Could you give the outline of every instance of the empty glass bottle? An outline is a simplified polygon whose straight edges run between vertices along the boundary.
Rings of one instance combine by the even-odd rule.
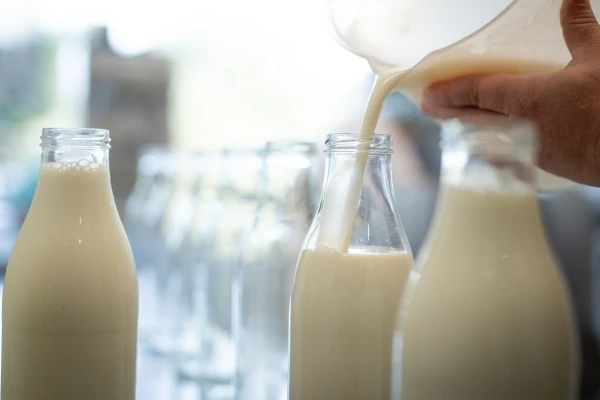
[[[152,349],[161,354],[173,354],[177,351],[178,341],[178,335],[182,327],[180,315],[181,311],[179,301],[184,285],[184,270],[180,259],[183,241],[192,219],[198,179],[195,154],[181,151],[173,153],[175,169],[174,181],[167,201],[164,208],[159,228],[161,243],[161,247],[164,251],[163,259],[157,260],[155,265],[157,325],[153,333]]]
[[[315,166],[316,145],[310,143],[294,142],[272,142],[267,144],[263,175],[261,194],[252,226],[245,239],[233,286],[234,328],[236,343],[236,400],[283,400],[287,398],[288,369],[288,341],[289,305],[298,254],[313,217],[311,179]]]
[[[147,203],[149,201],[163,162],[162,158],[166,149],[162,147],[154,146],[148,146],[141,150],[138,158],[137,169],[136,183],[125,204],[124,224],[132,245],[132,248],[138,269],[147,267],[151,262],[151,235],[146,226],[144,210]]]
[[[235,371],[235,353],[232,328],[232,283],[234,271],[239,258],[244,235],[248,228],[256,207],[263,154],[263,150],[227,150],[225,164],[225,184],[219,197],[221,206],[218,218],[211,233],[214,239],[210,250],[211,254],[207,263],[197,264],[202,269],[202,287],[195,289],[204,296],[205,312],[200,340],[202,348],[201,368],[197,378],[212,389],[204,394],[209,400],[233,395],[233,378]]]
[[[181,346],[177,356],[177,371],[179,379],[196,381],[201,378],[203,364],[202,357],[202,335],[206,326],[206,266],[213,263],[213,251],[216,227],[220,217],[222,208],[222,201],[226,187],[225,169],[226,157],[226,151],[214,151],[200,154],[198,166],[198,190],[189,228],[185,235],[181,250],[181,261],[184,272],[183,289],[180,298],[180,307],[181,328],[179,338]]]

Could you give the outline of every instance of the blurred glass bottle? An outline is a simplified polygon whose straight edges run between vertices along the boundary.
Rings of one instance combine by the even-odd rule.
[[[157,324],[156,305],[156,286],[155,281],[156,265],[165,258],[165,251],[160,232],[160,224],[164,210],[169,198],[174,181],[175,166],[173,153],[167,146],[149,146],[142,154],[143,161],[139,167],[147,172],[143,174],[153,175],[152,182],[143,201],[143,193],[146,189],[144,184],[141,189],[135,188],[134,192],[139,190],[140,195],[132,194],[126,208],[126,226],[138,234],[138,249],[133,256],[142,259],[142,264],[138,266],[138,274],[140,298],[139,311],[139,322],[140,338],[147,344]],[[156,169],[151,172],[152,168]]]
[[[310,143],[292,142],[272,142],[267,144],[260,199],[252,226],[245,239],[233,286],[233,320],[236,343],[236,368],[235,399],[240,400],[284,400],[287,396],[288,370],[288,340],[289,306],[297,258],[314,214],[311,187],[312,174],[316,166],[316,146]]]
[[[151,199],[154,187],[159,179],[164,156],[166,149],[159,146],[147,146],[141,149],[138,158],[136,183],[126,202],[125,206],[124,225],[131,243],[138,270],[147,267],[151,262],[152,258],[150,249],[152,248],[151,232],[147,229],[146,216],[144,213],[146,205]]]
[[[409,281],[399,316],[402,362],[396,382],[401,384],[396,390],[402,400],[438,399],[455,400],[492,398],[518,400],[524,399],[573,400],[578,398],[579,352],[573,310],[568,290],[545,235],[535,188],[536,128],[528,123],[516,122],[495,126],[472,126],[453,121],[445,124],[442,131],[443,159],[442,183],[434,220],[415,269]]]
[[[160,246],[164,251],[163,257],[155,263],[156,295],[156,310],[157,324],[152,336],[152,349],[159,354],[171,354],[176,350],[178,333],[181,329],[180,306],[180,295],[183,288],[183,270],[180,258],[183,240],[190,225],[194,208],[194,203],[197,190],[198,178],[196,166],[197,159],[193,153],[178,151],[172,154],[171,160],[175,167],[174,181],[159,224],[160,240]]]
[[[197,187],[196,199],[189,228],[183,240],[181,251],[181,261],[184,272],[184,284],[180,299],[180,314],[182,329],[179,336],[180,346],[177,359],[178,378],[186,380],[196,380],[200,378],[202,362],[202,343],[201,338],[205,326],[206,312],[206,266],[212,262],[216,225],[221,214],[222,206],[222,200],[226,186],[225,171],[226,151],[214,151],[201,154],[198,164],[199,185]]]
[[[220,216],[215,226],[213,254],[209,262],[205,266],[205,281],[203,287],[206,297],[206,314],[204,330],[201,335],[202,343],[202,370],[200,376],[201,381],[218,385],[218,393],[233,393],[233,382],[235,353],[232,331],[232,280],[242,247],[242,243],[256,209],[258,191],[264,154],[263,150],[228,150],[226,162],[226,184],[223,192]],[[207,393],[209,400],[214,397]]]

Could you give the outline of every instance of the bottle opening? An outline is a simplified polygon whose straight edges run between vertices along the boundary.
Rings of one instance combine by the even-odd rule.
[[[41,141],[43,146],[79,146],[77,147],[104,146],[109,147],[110,141],[111,141],[109,131],[105,129],[83,128],[44,128],[42,131]]]
[[[370,155],[388,155],[393,153],[393,142],[390,134],[374,134],[370,140],[359,140],[360,135],[357,133],[334,133],[327,136],[325,151],[327,153],[356,153],[369,152]]]

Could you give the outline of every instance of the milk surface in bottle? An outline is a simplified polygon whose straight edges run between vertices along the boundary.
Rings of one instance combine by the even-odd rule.
[[[108,165],[109,132],[104,130],[84,129],[44,129],[42,139],[43,156],[35,198],[14,247],[8,266],[4,287],[2,309],[2,400],[135,400],[136,354],[138,295],[135,267],[130,247],[116,209],[111,189]]]
[[[391,175],[391,139],[389,135],[375,135],[371,141],[361,142],[358,135],[346,134],[329,135],[327,143],[328,163],[320,206],[303,246],[298,262],[291,303],[290,332],[290,377],[289,400],[391,400],[392,354],[397,309],[406,282],[413,265],[412,255],[395,207]],[[325,205],[328,196],[335,192],[328,190],[341,171],[362,154],[365,158],[365,173],[357,211],[351,222],[352,232],[346,252],[323,245],[321,233],[328,209]]]
[[[403,337],[402,365],[395,378],[401,378],[401,400],[443,399],[448,400],[574,400],[578,396],[579,350],[571,301],[565,282],[545,236],[534,186],[534,167],[535,127],[521,122],[503,126],[468,126],[454,121],[445,125],[443,132],[443,177],[435,217],[429,235],[407,287],[400,311],[398,325]]]

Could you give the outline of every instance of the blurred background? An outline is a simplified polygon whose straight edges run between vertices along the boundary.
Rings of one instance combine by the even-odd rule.
[[[140,281],[140,342],[138,376],[138,400],[232,399],[232,382],[243,378],[232,364],[235,337],[243,336],[244,320],[255,311],[238,309],[231,295],[244,290],[244,281],[235,281],[236,270],[272,262],[280,280],[264,282],[265,288],[287,282],[320,194],[323,169],[322,147],[327,132],[358,132],[373,78],[367,63],[341,48],[328,34],[326,1],[237,0],[191,3],[181,0],[146,2],[131,0],[95,2],[25,0],[0,2],[0,267],[5,267],[16,236],[35,191],[39,162],[39,137],[43,127],[95,127],[112,131],[111,172],[114,194],[134,250]],[[584,398],[593,398],[599,385],[600,281],[599,225],[600,195],[596,189],[581,187],[561,194],[541,197],[546,225],[575,297],[584,347]],[[438,127],[397,92],[388,99],[377,131],[394,135],[393,163],[396,201],[412,247],[416,255],[426,234],[435,202],[440,164]],[[274,291],[272,299],[285,298],[287,294]],[[273,393],[282,392],[274,383]]]

